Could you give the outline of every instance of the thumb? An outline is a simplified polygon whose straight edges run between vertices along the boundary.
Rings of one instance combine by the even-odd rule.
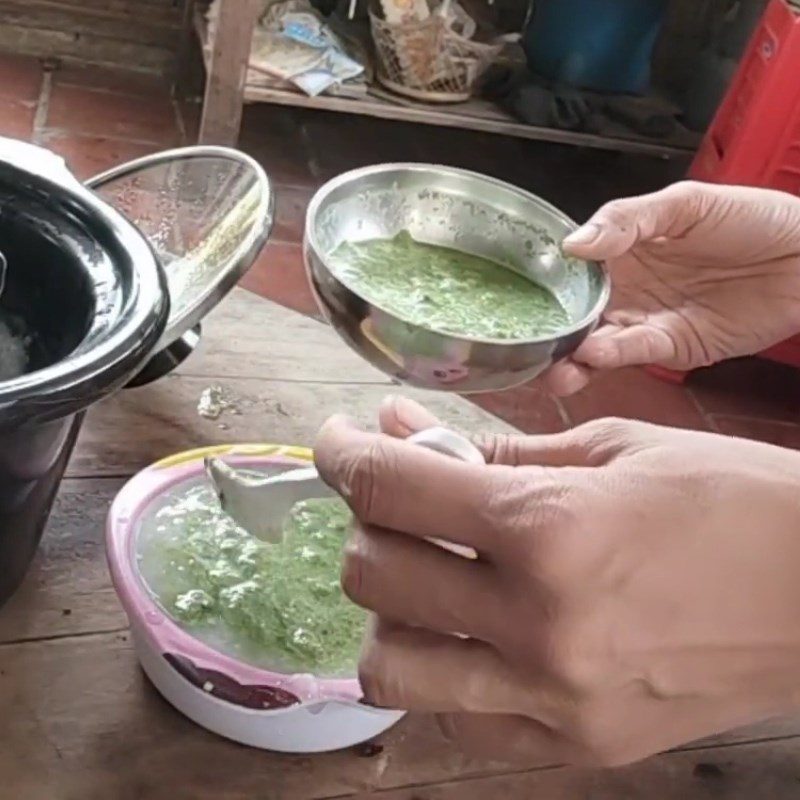
[[[418,432],[434,427],[438,427],[442,425],[438,418],[418,403],[402,396],[392,395],[385,398],[379,407],[379,421],[381,431],[390,436],[404,439]]]
[[[568,254],[582,258],[602,261],[617,257],[629,251],[635,244],[663,237],[673,238],[682,236],[706,215],[713,197],[711,191],[702,184],[688,181],[672,185],[656,193],[613,201],[601,207],[587,223],[564,239],[563,247]]]

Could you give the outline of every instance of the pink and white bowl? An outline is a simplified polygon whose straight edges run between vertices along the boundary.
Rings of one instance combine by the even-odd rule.
[[[223,456],[233,466],[272,473],[309,464],[312,457],[308,449],[275,445],[234,445],[193,450],[162,460],[139,473],[121,489],[110,509],[106,530],[107,556],[113,584],[127,615],[136,652],[144,672],[165,699],[195,723],[219,735],[250,746],[286,753],[314,753],[338,750],[370,740],[395,724],[405,712],[376,709],[360,702],[362,695],[357,679],[327,679],[308,674],[280,674],[253,666],[214,649],[185,631],[155,601],[137,568],[136,539],[142,518],[163,494],[182,484],[201,480],[204,474],[203,458],[207,456]],[[320,497],[331,493],[320,481]]]

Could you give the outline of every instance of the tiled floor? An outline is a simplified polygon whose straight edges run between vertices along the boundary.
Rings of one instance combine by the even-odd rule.
[[[683,164],[420,126],[401,125],[349,116],[298,112],[261,106],[246,109],[241,146],[264,164],[276,186],[278,209],[272,240],[242,284],[304,314],[317,312],[302,271],[300,243],[305,206],[317,185],[337,173],[359,165],[388,160],[427,160],[467,167],[508,179],[545,197],[578,219],[586,218],[598,204],[614,197],[655,189],[681,176]],[[87,177],[128,159],[188,141],[197,110],[177,108],[169,98],[167,83],[134,75],[67,66],[44,71],[37,60],[0,55],[0,134],[30,139],[64,154],[78,176]],[[598,416],[613,415],[639,418],[672,425],[714,430],[800,448],[800,372],[762,361],[742,359],[695,374],[686,388],[664,383],[637,369],[602,377],[583,393],[562,402],[548,396],[536,385],[478,400],[482,406],[529,432],[555,431]]]

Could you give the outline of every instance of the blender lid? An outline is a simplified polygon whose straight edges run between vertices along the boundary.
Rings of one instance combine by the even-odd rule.
[[[155,350],[154,360],[183,337],[195,333],[202,318],[218,304],[252,265],[269,236],[273,223],[274,197],[268,176],[257,162],[241,152],[224,147],[197,146],[166,151],[138,159],[107,171],[89,180],[86,185],[134,224],[149,241],[158,256],[166,275],[170,299],[170,313],[166,328]]]

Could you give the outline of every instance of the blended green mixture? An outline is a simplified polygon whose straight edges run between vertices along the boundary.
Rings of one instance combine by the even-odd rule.
[[[347,599],[339,586],[341,551],[351,517],[349,509],[338,497],[299,502],[287,518],[283,543],[269,544],[253,538],[224,513],[211,489],[203,485],[181,491],[143,523],[138,542],[139,571],[164,610],[194,635],[223,652],[262,667],[291,672],[309,672],[323,676],[354,675],[367,614]]]
[[[491,339],[525,340],[556,332],[569,323],[569,317],[557,299],[547,290],[513,271],[487,259],[448,248],[417,242],[405,231],[394,238],[342,243],[330,256],[333,267],[348,284],[367,300],[408,322],[444,333]]]

